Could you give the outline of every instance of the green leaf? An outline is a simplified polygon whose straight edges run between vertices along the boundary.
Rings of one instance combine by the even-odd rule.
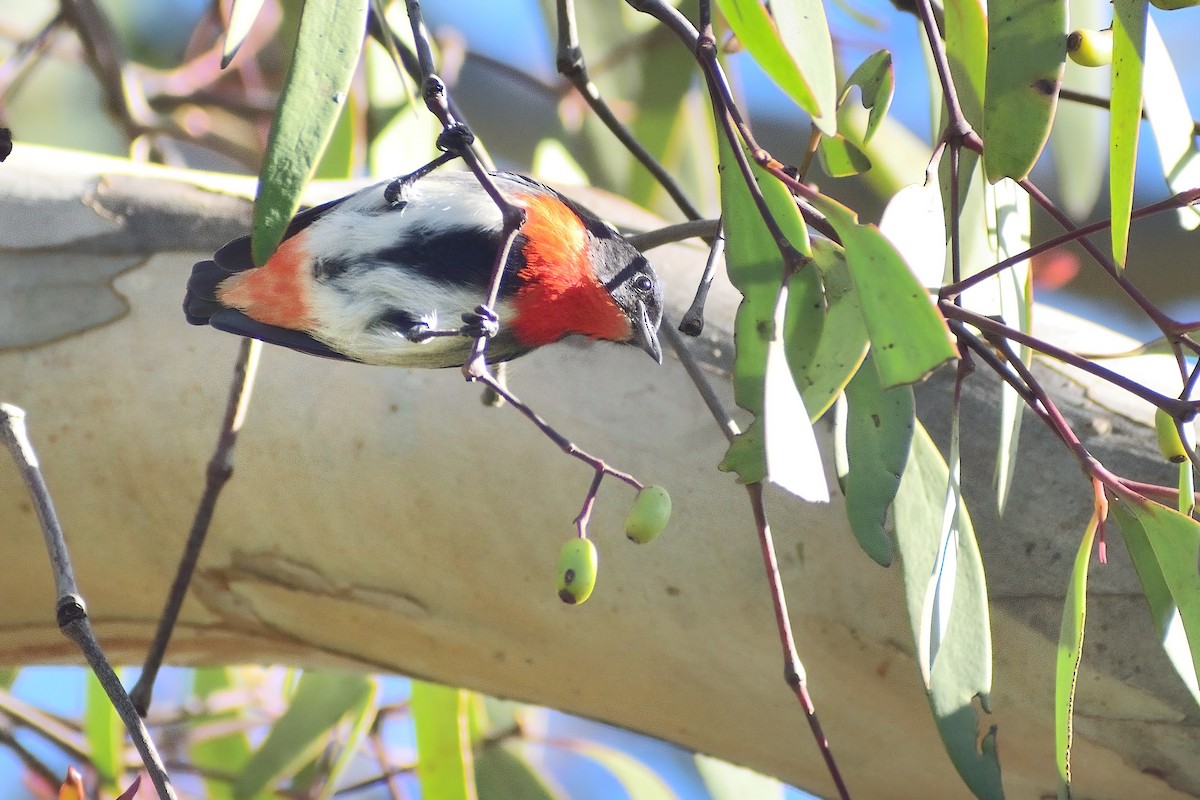
[[[654,157],[674,174],[678,174],[683,148],[694,131],[689,130],[683,110],[685,99],[692,89],[696,66],[693,56],[670,39],[650,39],[643,53],[642,69],[645,76],[631,105],[637,111],[631,127],[636,138]],[[637,163],[630,173],[628,196],[632,202],[649,208],[662,190],[650,172]]]
[[[832,136],[824,136],[819,140],[818,153],[823,170],[831,177],[837,178],[855,175],[866,172],[871,169],[871,161],[856,145],[839,133]]]
[[[572,739],[555,741],[559,746],[597,762],[611,773],[620,784],[629,800],[678,800],[678,796],[673,792],[668,784],[652,769],[631,755],[598,742],[589,740]]]
[[[555,800],[558,796],[552,789],[548,782],[522,753],[525,745],[519,740],[506,740],[487,744],[476,752],[474,762],[476,792],[479,800]]]
[[[218,736],[190,739],[188,750],[193,763],[202,770],[208,769],[227,774],[236,774],[242,770],[250,756],[251,750],[246,734],[241,729]],[[193,673],[193,693],[198,699],[205,700],[215,693],[237,686],[234,669],[227,667],[197,668]],[[205,778],[206,796],[211,800],[233,800],[232,786],[228,781]],[[224,719],[234,719],[239,715],[236,710],[218,716]]]
[[[1200,577],[1196,567],[1200,553],[1200,525],[1195,520],[1139,496],[1119,497],[1110,509],[1118,524],[1141,583],[1164,648],[1172,664],[1196,701],[1200,705],[1200,682],[1197,677],[1197,666],[1200,662]]]
[[[1066,56],[1066,0],[991,0],[988,4],[988,51],[982,135],[987,178],[992,184],[1004,177],[1020,180],[1026,177],[1041,153],[1048,139],[1063,75]]]
[[[263,0],[231,0],[229,23],[223,45],[221,65],[222,70],[228,66],[247,37],[254,21],[257,17],[263,4]]]
[[[466,716],[467,690],[413,680],[410,707],[416,731],[416,742],[418,757],[417,774],[423,797],[445,800],[471,800],[475,795],[475,777]]]
[[[693,757],[695,765],[706,788],[713,800],[783,800],[785,795],[784,786],[779,780],[710,756],[697,754]]]
[[[1145,114],[1155,139],[1165,179],[1172,192],[1178,193],[1200,186],[1200,152],[1195,145],[1194,124],[1180,80],[1167,49],[1152,19],[1148,19],[1145,60],[1145,77],[1143,86]],[[1200,207],[1189,205],[1178,209],[1180,223],[1186,230],[1193,230],[1200,226]]]
[[[125,728],[110,699],[92,671],[88,670],[86,674],[85,704],[83,731],[91,756],[91,761],[103,784],[110,789],[118,789],[118,782],[123,776],[124,770],[123,755]]]
[[[818,0],[780,0],[772,5],[775,15],[774,21],[759,0],[718,0],[718,5],[736,36],[768,76],[803,109],[811,116],[815,125],[826,135],[836,133],[836,93],[831,42],[823,7]]]
[[[945,322],[932,303],[928,294],[896,250],[876,227],[858,223],[856,214],[832,199],[822,196],[813,201],[842,239],[850,272],[856,289],[882,383],[886,387],[918,382],[943,363],[956,357]]]
[[[346,714],[360,708],[365,698],[371,696],[375,690],[373,681],[365,675],[347,672],[306,670],[300,677],[287,709],[271,728],[258,748],[249,759],[234,783],[233,793],[236,800],[248,800],[272,786],[278,779],[309,761],[325,744],[332,732]]]
[[[353,93],[349,93],[344,104],[313,176],[317,180],[347,180],[354,175],[360,158],[358,153],[360,144],[364,138],[362,127],[363,115]]]
[[[1096,205],[1107,170],[1107,110],[1079,103],[1065,102],[1057,107],[1050,140],[1057,185],[1064,209],[1075,219],[1085,219]],[[1064,87],[1092,96],[1105,97],[1110,93],[1110,70],[1080,66],[1068,58],[1065,66]],[[1086,28],[1097,30],[1108,25],[1110,15],[1106,4],[1102,5],[1090,0],[1068,0],[1071,29]]]
[[[860,87],[862,106],[870,110],[867,124],[862,137],[863,142],[869,142],[885,118],[894,95],[894,69],[891,52],[885,50],[878,50],[861,63],[844,83],[839,104],[844,101],[851,87],[856,85]]]
[[[985,85],[987,78],[988,32],[988,15],[986,5],[979,0],[949,0],[945,4],[945,37],[947,57],[962,111],[966,119],[977,132],[983,130]],[[935,74],[931,74],[931,79],[935,85],[934,101],[939,102],[941,91]]]
[[[1109,141],[1111,230],[1113,259],[1118,267],[1123,267],[1127,253],[1129,224],[1131,219],[1138,141],[1142,110],[1142,93],[1148,0],[1114,0],[1113,33],[1112,91],[1110,105],[1110,136]]]
[[[350,82],[357,64],[364,36],[368,4],[367,0],[307,0],[304,5],[294,55],[271,130],[254,207],[252,249],[255,263],[264,264],[281,241],[287,225],[299,206],[301,193],[311,177],[345,103]]]
[[[785,325],[787,297],[796,292],[802,306],[810,306],[821,294],[820,274],[811,260],[783,287],[784,266],[781,253],[758,210],[727,141],[722,136],[720,172],[726,245],[726,265],[731,282],[744,295],[735,319],[736,358],[733,373],[735,403],[757,417],[734,441],[719,468],[737,473],[743,484],[769,479],[809,500],[828,499],[827,490],[808,416],[788,367],[782,335]],[[770,174],[753,164],[752,170],[767,205],[785,236],[801,256],[811,258],[807,229],[788,190]],[[817,343],[825,315],[803,314],[794,316],[788,340],[793,346],[796,341]]]
[[[810,296],[810,284],[803,284],[798,275],[792,277],[783,328],[788,366],[810,417],[814,422],[825,413],[858,369],[868,350],[868,337],[857,296],[842,249],[827,240],[819,239],[812,243],[814,261],[820,272],[824,296]],[[808,317],[823,315],[824,319],[815,342],[808,324]]]
[[[361,693],[357,705],[351,706],[344,716],[349,725],[349,731],[339,744],[337,755],[325,770],[321,790],[317,796],[317,800],[330,800],[338,787],[339,780],[359,754],[359,745],[369,733],[378,711],[379,683],[373,679],[369,679],[369,691]]]
[[[16,667],[4,667],[0,669],[0,689],[10,690],[20,673],[20,668]]]
[[[1070,797],[1070,752],[1072,739],[1073,707],[1078,671],[1082,656],[1086,613],[1086,592],[1089,566],[1098,520],[1093,516],[1084,533],[1073,567],[1064,605],[1057,652],[1055,680],[1055,713],[1056,753],[1060,782],[1060,797]]]
[[[985,578],[974,533],[955,478],[921,424],[916,424],[911,451],[894,504],[897,545],[902,563],[907,605],[933,715],[946,750],[965,783],[978,798],[1003,798],[994,727],[979,742],[979,731],[987,729],[973,705],[976,698],[987,712],[991,680],[991,643]]]
[[[877,372],[871,363],[864,363],[845,388],[846,417],[838,427],[838,434],[835,438],[839,445],[838,476],[845,499],[848,519],[855,537],[867,555],[882,566],[889,566],[892,560],[891,543],[885,529],[887,513],[895,498],[911,447],[915,418],[913,391],[908,385],[886,389],[880,386]]]

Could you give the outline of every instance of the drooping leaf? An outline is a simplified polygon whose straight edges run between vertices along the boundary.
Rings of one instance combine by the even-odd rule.
[[[1110,133],[1109,142],[1111,235],[1113,259],[1118,268],[1123,267],[1126,258],[1129,226],[1131,218],[1138,142],[1142,110],[1142,92],[1148,4],[1147,0],[1113,0],[1113,59],[1111,67],[1112,87],[1110,106]]]
[[[1005,177],[1019,180],[1025,178],[1037,160],[1048,138],[1064,70],[1067,31],[1066,0],[991,0],[988,4],[988,52],[982,136],[987,179],[993,183]]]
[[[300,677],[287,709],[271,728],[266,737],[248,760],[232,786],[236,800],[248,800],[271,786],[282,776],[311,760],[346,714],[361,707],[364,697],[374,692],[372,679],[359,673],[305,670]]]
[[[231,0],[231,7],[228,27],[226,31],[222,52],[221,69],[227,68],[247,37],[254,21],[257,17],[263,4],[263,0]]]
[[[895,89],[893,60],[890,52],[886,50],[879,50],[869,56],[861,63],[844,83],[838,104],[843,103],[851,87],[859,85],[863,107],[870,110],[867,124],[862,137],[863,142],[869,142],[879,128],[889,109],[893,98]]]
[[[897,544],[902,563],[906,600],[931,708],[947,752],[966,785],[980,798],[1003,798],[994,727],[980,741],[978,732],[984,729],[973,702],[978,698],[983,710],[987,712],[991,678],[991,645],[987,597],[983,568],[970,520],[949,469],[921,424],[916,424],[911,451],[894,503]]]
[[[1143,86],[1145,114],[1155,139],[1165,179],[1172,192],[1180,192],[1200,186],[1200,152],[1195,143],[1194,124],[1180,80],[1167,49],[1152,19],[1148,19],[1145,58],[1145,77]],[[1178,208],[1180,223],[1187,231],[1200,227],[1200,209],[1193,205]]]
[[[124,772],[123,755],[125,735],[125,728],[110,699],[94,674],[90,670],[86,674],[85,706],[83,730],[91,755],[92,764],[104,785],[111,789],[116,787]]]
[[[739,40],[767,75],[807,113],[822,132],[830,136],[836,132],[835,108],[836,90],[831,42],[823,7],[818,0],[784,0],[772,5],[775,15],[774,21],[759,0],[718,0],[718,6]]]
[[[638,759],[624,752],[592,740],[573,739],[556,741],[558,745],[598,763],[611,773],[621,786],[629,800],[679,800],[678,796],[657,772]]]
[[[220,773],[234,774],[242,770],[251,753],[251,749],[245,732],[239,729],[216,736],[190,739],[188,751],[192,761],[203,772],[210,770]],[[193,674],[193,694],[204,701],[216,692],[232,688],[236,685],[234,669],[226,667],[197,668]],[[226,781],[206,778],[205,783],[206,796],[212,800],[233,800],[232,786]],[[237,711],[231,711],[223,716],[230,719],[235,718]]]
[[[933,305],[928,294],[896,250],[875,226],[858,224],[856,214],[832,199],[822,196],[813,201],[842,239],[848,265],[856,288],[866,327],[870,335],[875,363],[884,386],[889,387],[918,382],[940,365],[956,356],[945,322]]]
[[[287,224],[298,208],[301,194],[311,177],[346,102],[349,85],[359,58],[365,32],[368,0],[307,0],[304,5],[295,49],[271,130],[255,203],[252,236],[252,250],[255,263],[264,264],[282,239]]]
[[[1094,515],[1083,535],[1074,563],[1064,605],[1057,652],[1055,680],[1055,713],[1056,753],[1060,782],[1060,796],[1070,797],[1070,756],[1072,740],[1073,706],[1079,666],[1081,662],[1086,614],[1086,592],[1089,566],[1098,520]]]
[[[317,800],[331,800],[339,786],[339,780],[359,754],[360,744],[370,731],[378,710],[379,685],[377,681],[368,678],[369,690],[360,694],[357,704],[350,707],[344,716],[349,729],[345,736],[339,743],[339,749],[336,756],[324,771],[320,793],[316,795]]]
[[[976,132],[982,132],[984,124],[984,103],[988,53],[988,16],[986,4],[978,0],[949,0],[945,4],[945,43],[948,61],[963,114]],[[932,101],[941,107],[941,91],[935,71],[930,68],[929,75],[934,90]],[[940,126],[933,129],[940,132]]]
[[[313,176],[316,180],[347,180],[353,176],[362,157],[360,153],[365,140],[365,134],[362,123],[363,113],[352,91],[347,96]]]
[[[944,281],[947,246],[946,229],[941,190],[937,182],[930,182],[905,186],[888,201],[878,227],[914,272],[921,284],[930,290],[940,287]]]
[[[785,793],[784,786],[779,780],[710,756],[695,754],[694,763],[707,789],[713,800],[783,800]]]
[[[410,706],[415,728],[418,758],[417,773],[422,796],[442,800],[474,800],[476,786],[471,745],[468,734],[467,715],[467,690],[413,680]]]
[[[478,750],[474,757],[474,766],[477,797],[481,800],[556,800],[560,796],[553,791],[548,781],[522,753],[524,748],[520,739],[488,743]]]
[[[1172,664],[1195,700],[1200,704],[1200,681],[1197,676],[1197,666],[1200,662],[1200,577],[1196,567],[1200,553],[1200,523],[1173,510],[1136,496],[1119,498],[1109,508],[1117,521],[1141,583],[1164,648]]]
[[[790,283],[787,310],[783,327],[788,365],[812,422],[824,414],[858,369],[868,350],[868,335],[843,250],[827,240],[819,239],[812,243],[813,257],[823,283],[823,298],[810,296],[811,285],[793,277]],[[816,343],[807,338],[813,334],[803,318],[808,315],[824,315]]]
[[[888,510],[894,501],[911,447],[915,419],[914,400],[911,387],[904,386],[882,389],[877,372],[870,363],[864,363],[847,385],[845,395],[847,411],[844,427],[837,432],[836,439],[843,449],[838,468],[839,481],[846,500],[847,516],[854,535],[867,555],[882,566],[890,566],[892,559],[891,542],[884,528]]]
[[[821,138],[818,145],[818,154],[822,168],[828,175],[835,178],[846,177],[863,173],[871,169],[871,161],[856,145],[841,134]]]

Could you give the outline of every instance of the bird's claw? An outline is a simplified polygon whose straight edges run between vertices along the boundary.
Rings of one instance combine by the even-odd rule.
[[[495,312],[487,306],[481,304],[472,312],[462,313],[463,326],[460,330],[463,336],[474,338],[485,337],[491,339],[499,333],[499,319]]]
[[[468,126],[460,122],[456,122],[444,128],[437,138],[436,145],[439,150],[449,153],[460,155],[472,145],[475,138],[473,133]]]

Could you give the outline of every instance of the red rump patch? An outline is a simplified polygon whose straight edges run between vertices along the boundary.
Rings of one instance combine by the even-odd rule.
[[[576,214],[551,195],[519,195],[516,199],[526,208],[527,216],[522,232],[526,240],[523,250],[524,266],[516,273],[522,283],[513,300],[516,312],[511,324],[518,339],[526,346],[539,346],[552,343],[570,334],[580,334],[595,339],[626,341],[632,336],[631,324],[594,273],[587,246],[587,232]]]
[[[302,233],[283,242],[265,265],[237,273],[222,281],[217,290],[217,298],[223,304],[241,311],[254,320],[274,326],[303,331],[312,328],[308,295],[308,258]]]

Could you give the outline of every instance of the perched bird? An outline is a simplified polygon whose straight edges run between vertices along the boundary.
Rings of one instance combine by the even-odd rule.
[[[283,243],[263,266],[254,266],[248,236],[233,241],[193,268],[183,306],[188,321],[312,354],[370,364],[435,368],[460,366],[468,359],[474,336],[495,331],[495,318],[478,305],[485,299],[502,232],[502,213],[469,172],[423,170],[300,212],[289,225]],[[514,173],[496,173],[491,176],[506,198],[524,208],[527,218],[510,252],[495,312],[501,324],[486,349],[489,361],[507,361],[573,334],[636,345],[661,363],[657,333],[662,315],[662,287],[649,262],[610,225],[545,185]]]

